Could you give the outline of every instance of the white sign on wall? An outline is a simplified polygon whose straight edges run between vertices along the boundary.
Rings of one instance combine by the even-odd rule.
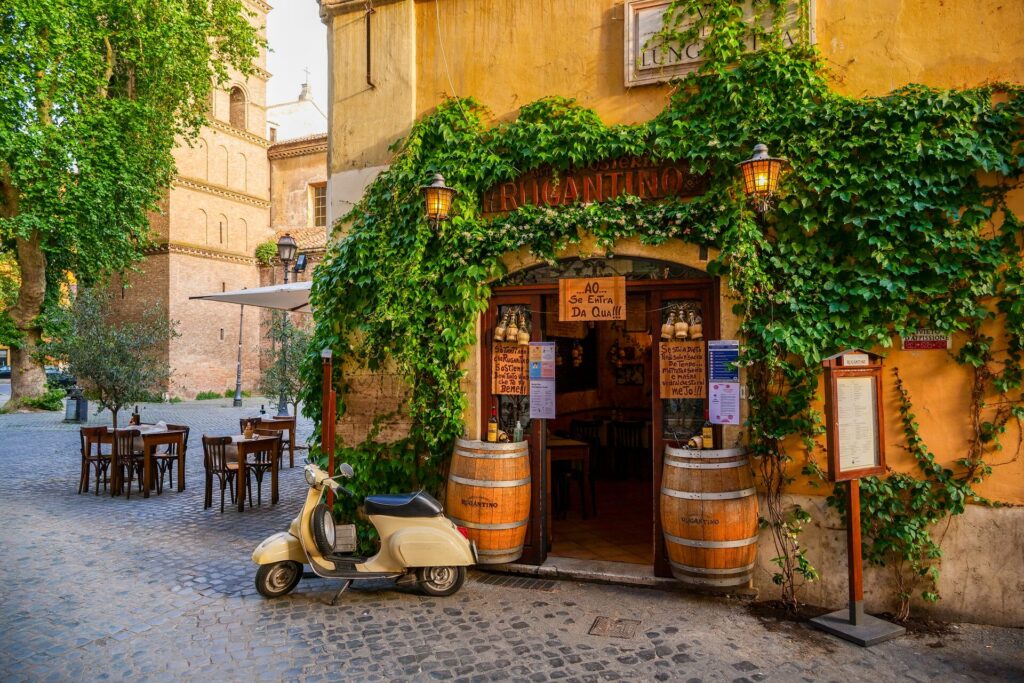
[[[700,55],[703,42],[699,40],[687,45],[673,44],[665,45],[651,39],[662,29],[665,10],[671,5],[671,0],[627,0],[625,7],[625,83],[627,87],[668,81],[673,78],[681,77],[699,67],[702,61]],[[804,40],[799,27],[799,14],[800,0],[794,0],[791,4],[787,16],[784,39],[788,46]],[[809,42],[814,43],[814,0],[808,3]],[[748,23],[753,21],[752,1],[748,0],[744,4],[744,16]],[[752,51],[758,49],[751,35],[748,39],[748,49]],[[770,26],[770,18],[764,17],[763,22],[766,27]],[[677,28],[680,32],[686,29],[684,25]]]

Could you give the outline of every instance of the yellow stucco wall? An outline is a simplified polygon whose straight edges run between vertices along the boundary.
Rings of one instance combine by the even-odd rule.
[[[386,0],[376,3],[371,43],[375,88],[366,85],[366,45],[363,3],[350,0],[320,0],[330,29],[331,93],[329,176],[387,163],[387,146],[406,133],[414,120],[430,111],[448,95],[472,96],[488,107],[497,121],[513,118],[521,106],[548,95],[568,96],[593,109],[608,123],[634,123],[648,120],[661,111],[672,89],[665,85],[624,87],[623,46],[624,7],[622,0]],[[855,96],[880,95],[913,81],[939,87],[967,87],[995,81],[1024,82],[1024,3],[995,0],[924,2],[917,0],[817,0],[815,8],[815,40],[829,65],[832,85],[839,92]],[[953,461],[964,454],[969,428],[967,375],[942,351],[900,352],[897,338],[885,364],[899,367],[912,398],[924,438],[944,463]],[[1024,505],[1024,456],[1013,458],[1019,435],[1013,424],[1003,439],[1006,450],[991,461],[1000,464],[979,492],[998,500]],[[913,470],[913,463],[903,450],[890,373],[886,375],[886,442],[890,464],[901,470]],[[478,397],[472,394],[467,423],[477,425]],[[1024,193],[1016,193],[1010,206],[1024,214]],[[820,494],[825,492],[798,482],[793,491]],[[467,368],[475,375],[476,353]],[[675,259],[665,251],[658,258]]]

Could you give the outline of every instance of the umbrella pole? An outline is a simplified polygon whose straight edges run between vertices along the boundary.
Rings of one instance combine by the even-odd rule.
[[[234,407],[242,407],[242,356],[243,334],[244,306],[240,306],[240,322],[238,342],[236,369],[236,384],[233,402]]]

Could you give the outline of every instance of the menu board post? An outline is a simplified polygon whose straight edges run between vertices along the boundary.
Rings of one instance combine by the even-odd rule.
[[[849,594],[849,608],[814,618],[810,621],[818,628],[859,645],[866,647],[900,636],[905,632],[904,628],[864,613],[863,598],[859,477],[885,473],[883,422],[881,383],[882,359],[875,354],[855,349],[841,352],[822,361],[825,378],[825,418],[828,455],[828,477],[831,482],[845,482]]]

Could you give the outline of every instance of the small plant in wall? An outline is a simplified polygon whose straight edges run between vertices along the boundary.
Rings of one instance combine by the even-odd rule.
[[[278,252],[276,243],[272,241],[267,241],[257,245],[255,252],[255,258],[262,266],[270,266],[277,256]]]

